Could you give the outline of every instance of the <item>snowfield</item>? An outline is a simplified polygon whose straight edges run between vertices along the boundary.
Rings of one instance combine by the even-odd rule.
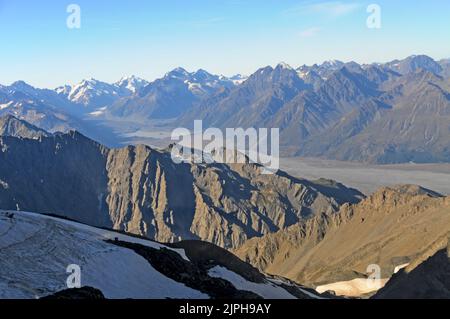
[[[184,250],[172,248],[156,242],[122,234],[114,231],[97,228],[64,219],[45,215],[26,212],[0,210],[0,299],[21,299],[40,298],[67,289],[67,280],[71,274],[67,272],[68,265],[78,265],[81,270],[81,286],[87,286],[99,289],[107,299],[205,299],[210,298],[207,294],[187,286],[168,277],[155,269],[150,262],[133,250],[108,242],[110,240],[138,244],[159,250],[163,248],[176,252],[183,259],[190,262]],[[240,275],[221,266],[216,266],[208,270],[209,278],[221,278],[231,283],[236,289],[252,292],[264,298],[279,299],[294,299],[295,297],[281,286],[282,282],[267,278],[265,283],[256,283],[245,279]],[[318,297],[299,288],[305,294],[310,297]]]
[[[78,264],[81,268],[81,280],[82,286],[89,286],[100,289],[107,298],[133,298],[137,299],[158,298],[208,298],[208,296],[166,277],[157,271],[142,257],[130,250],[107,243],[103,240],[118,238],[123,241],[127,241],[158,248],[166,246],[152,242],[68,221],[42,215],[22,212],[11,212],[15,217],[9,218],[7,212],[0,212],[0,298],[39,298],[67,288],[66,281],[69,275],[66,270],[70,264]],[[182,250],[176,251],[186,258]]]
[[[265,283],[256,283],[249,281],[237,274],[231,271],[226,268],[219,266],[217,266],[211,269],[210,269],[208,274],[212,277],[221,278],[226,280],[233,284],[234,287],[240,290],[251,291],[255,293],[264,298],[271,299],[297,299],[281,287],[269,282]]]

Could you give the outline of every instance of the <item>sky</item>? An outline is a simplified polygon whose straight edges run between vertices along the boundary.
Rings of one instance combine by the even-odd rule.
[[[265,66],[285,62],[294,67],[335,59],[362,63],[383,62],[416,54],[426,54],[436,59],[450,58],[450,0],[411,1],[407,0],[336,1],[304,0],[72,0],[68,1],[60,0],[0,0],[0,24],[1,36],[0,59],[0,84],[7,85],[20,79],[35,86],[52,88],[65,84],[75,84],[88,77],[108,82],[116,82],[123,76],[135,75],[150,80],[161,77],[170,70],[180,66],[192,71],[202,68],[212,73],[229,76],[239,73],[248,75]],[[381,10],[381,29],[368,28],[366,21],[371,14],[366,11],[369,4],[377,4]],[[80,7],[80,28],[68,28],[67,20],[71,14],[66,11],[71,3]]]

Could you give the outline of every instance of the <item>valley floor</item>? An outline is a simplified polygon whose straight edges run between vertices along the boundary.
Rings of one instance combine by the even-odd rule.
[[[349,187],[355,188],[367,195],[371,194],[381,187],[402,184],[414,184],[427,188],[445,195],[450,195],[450,163],[422,164],[409,163],[405,164],[375,165],[353,162],[338,161],[313,158],[288,157],[280,159],[280,168],[293,176],[308,179],[317,179],[322,178],[335,180],[344,184]],[[176,126],[173,121],[136,123],[132,125],[128,122],[110,120],[106,121],[100,120],[97,124],[114,132],[116,143],[111,144],[105,143],[110,146],[124,146],[130,144],[144,144],[158,148],[165,148],[172,142],[170,138],[171,132]]]
[[[321,178],[332,179],[342,183],[349,187],[355,188],[368,195],[374,192],[382,186],[390,186],[400,184],[416,184],[440,193],[444,195],[450,195],[450,164],[418,164],[374,165],[309,158],[282,158],[280,161],[281,169],[294,176],[309,179],[316,179]]]

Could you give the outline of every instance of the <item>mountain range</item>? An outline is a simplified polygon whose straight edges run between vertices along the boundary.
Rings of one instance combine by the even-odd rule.
[[[192,298],[332,298],[336,295],[381,298],[423,297],[428,298],[448,296],[446,290],[440,287],[448,282],[448,259],[445,250],[449,239],[450,198],[419,186],[405,185],[383,188],[367,197],[355,190],[333,181],[323,180],[312,181],[293,177],[281,171],[271,175],[263,175],[258,164],[186,163],[176,164],[171,160],[170,149],[158,150],[142,145],[110,149],[74,131],[66,133],[49,133],[11,115],[0,119],[0,254],[2,262],[0,281],[0,294],[5,297],[49,296],[57,298],[76,294],[112,298],[158,298],[182,296]],[[63,291],[64,281],[44,265],[62,266],[74,252],[78,259],[95,274],[81,291]],[[134,269],[127,283],[108,279],[108,269],[118,263],[121,269]],[[380,267],[381,285],[370,289],[366,287],[368,265]],[[148,290],[141,283],[145,278],[165,283]],[[1,281],[15,273],[13,286]],[[185,251],[188,261],[173,252]],[[29,289],[23,289],[23,282],[32,283]],[[60,263],[50,262],[56,253]],[[415,285],[427,290],[411,289]],[[33,211],[41,214],[30,214],[23,211]],[[104,269],[95,265],[110,265]]]
[[[204,126],[229,127],[280,127],[280,141],[283,154],[378,163],[429,162],[448,162],[449,158],[449,79],[440,63],[425,56],[414,56],[404,60],[385,64],[359,65],[353,62],[343,63],[336,61],[310,67],[303,66],[296,70],[280,63],[276,68],[267,67],[259,70],[241,85],[220,97],[215,96],[186,113],[181,119],[181,123],[188,125],[195,119],[204,119]]]
[[[271,67],[264,67],[247,77],[238,75],[229,78],[211,74],[204,70],[189,72],[182,68],[172,70],[159,79],[150,82],[131,76],[111,84],[92,79],[83,81],[76,85],[66,85],[53,90],[34,88],[21,81],[8,86],[0,86],[0,115],[10,114],[50,132],[76,130],[109,146],[118,146],[124,143],[123,134],[129,134],[130,130],[145,131],[154,123],[167,130],[178,126],[191,127],[194,120],[203,120],[205,127],[280,128],[281,154],[375,163],[450,162],[449,136],[450,66],[449,60],[436,61],[427,56],[419,55],[386,63],[360,64],[353,62],[327,61],[320,65],[304,66],[295,69],[284,63]]]
[[[187,163],[175,164],[172,160],[170,150],[156,150],[144,145],[130,146],[118,149],[110,149],[87,138],[77,132],[39,135],[39,139],[23,139],[24,136],[36,136],[41,132],[32,126],[28,131],[16,130],[13,135],[0,137],[0,207],[7,209],[18,209],[58,215],[74,219],[95,226],[112,228],[143,236],[163,242],[172,242],[182,239],[199,239],[208,241],[225,248],[237,247],[250,238],[279,230],[320,213],[337,211],[340,205],[346,202],[358,202],[363,196],[359,192],[332,181],[323,180],[311,181],[295,178],[283,172],[272,175],[261,175],[262,166],[254,164],[238,164],[228,165],[217,163],[213,165]],[[10,122],[15,124],[19,120],[9,117]]]

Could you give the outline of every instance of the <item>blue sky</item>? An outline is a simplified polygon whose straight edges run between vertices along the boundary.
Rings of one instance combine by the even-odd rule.
[[[8,84],[19,79],[40,87],[54,87],[67,83],[72,84],[89,77],[111,82],[116,81],[122,76],[134,74],[150,80],[163,76],[169,70],[179,66],[192,70],[202,68],[214,73],[229,75],[237,73],[250,74],[260,67],[284,61],[294,66],[317,63],[331,59],[362,62],[381,62],[414,54],[427,54],[437,59],[450,57],[450,0],[411,1],[401,0],[342,1],[248,0],[79,0],[64,1],[46,0],[39,1],[19,0],[0,0],[0,26],[2,34],[0,53],[0,84]],[[366,27],[367,7],[371,2],[381,6],[381,29],[370,29]],[[70,29],[66,27],[67,6],[73,2],[81,7],[81,29]]]

